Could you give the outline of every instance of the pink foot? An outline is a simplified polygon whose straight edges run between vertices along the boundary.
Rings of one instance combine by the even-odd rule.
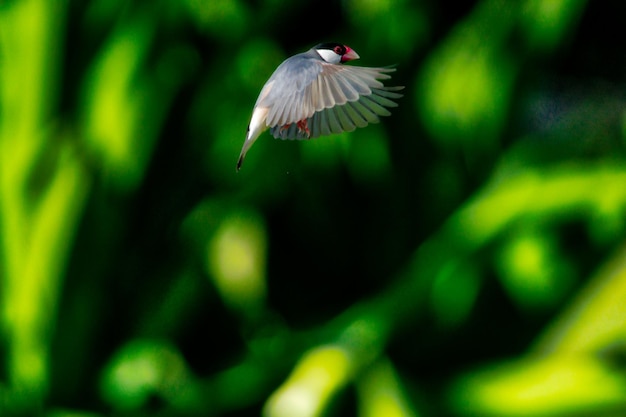
[[[298,121],[297,124],[298,129],[302,134],[302,132],[306,133],[306,137],[309,138],[310,136],[310,131],[308,127],[307,120],[308,119],[303,119],[305,120]]]

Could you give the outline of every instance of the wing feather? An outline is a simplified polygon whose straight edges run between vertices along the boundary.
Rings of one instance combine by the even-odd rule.
[[[310,137],[313,138],[319,137],[321,134],[321,118],[319,117],[311,117],[307,122],[310,129]]]
[[[357,91],[353,84],[352,80],[346,77],[338,77],[334,78],[340,88],[340,92],[342,100],[345,96],[345,101],[348,102],[358,100],[360,95]]]
[[[356,129],[356,126],[354,122],[345,111],[346,105],[342,106],[338,106],[334,108],[336,112],[343,131],[350,132]]]
[[[317,113],[313,116],[315,117],[319,117],[320,121],[320,134],[323,135],[329,135],[331,134],[330,125],[329,127],[328,117],[326,112],[320,112],[322,113]]]
[[[383,96],[376,93],[375,93],[368,96],[365,96],[378,104],[385,107],[389,107],[393,108],[399,106],[395,102]]]
[[[376,102],[368,96],[364,96],[358,101],[378,116],[386,116],[390,115],[390,112],[385,108]]]
[[[360,101],[350,103],[353,108],[369,123],[378,123],[379,119],[377,115],[369,109],[363,105]]]
[[[405,88],[403,87],[383,87],[385,88],[377,89],[373,89],[373,92],[378,95],[392,99],[396,99],[400,98],[404,95],[396,92],[401,90]]]
[[[355,66],[333,65],[317,60],[296,55],[288,60],[276,70],[268,82],[257,102],[257,106],[261,104],[269,108],[266,123],[274,137],[284,139],[306,139],[353,130],[379,121],[379,117],[390,115],[388,108],[398,107],[395,99],[402,97],[400,91],[405,87],[386,87],[382,81],[390,78],[394,68],[372,68]],[[297,122],[306,120],[310,135],[298,128]],[[292,60],[291,65],[283,65]]]
[[[362,128],[368,126],[368,121],[357,111],[353,105],[353,102],[348,102],[343,108],[356,127]]]
[[[335,108],[333,107],[328,109],[327,108],[326,114],[328,121],[330,131],[335,134],[341,133],[342,130],[336,115],[335,112]]]

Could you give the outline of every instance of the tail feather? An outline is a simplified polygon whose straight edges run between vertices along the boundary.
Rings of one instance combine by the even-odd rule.
[[[251,140],[250,133],[250,129],[248,126],[248,130],[246,136],[239,158],[237,162],[236,169],[238,173],[240,170],[244,160],[247,152],[250,148],[254,142],[255,138]]]
[[[251,120],[241,152],[236,167],[237,172],[240,170],[247,152],[259,136],[267,127],[265,123],[268,111],[268,108],[258,107],[254,109]]]
[[[247,151],[247,149],[242,149],[239,158],[237,162],[236,169],[238,173],[242,165],[245,158],[245,155]]]

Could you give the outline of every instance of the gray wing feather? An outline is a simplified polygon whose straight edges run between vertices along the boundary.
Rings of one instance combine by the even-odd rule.
[[[356,125],[349,117],[344,110],[346,106],[337,106],[334,108],[337,115],[343,131],[351,132],[356,129]]]
[[[353,131],[358,127],[364,127],[371,123],[378,123],[381,116],[391,115],[387,107],[397,107],[397,103],[391,100],[403,97],[398,91],[403,87],[384,87],[380,89],[373,89],[370,95],[360,97],[355,101],[349,101],[342,105],[338,105],[315,112],[311,117],[307,118],[307,125],[310,132],[310,137],[298,129],[295,122],[287,126],[271,126],[270,132],[275,138],[300,140],[305,139],[310,139],[337,133]]]
[[[374,68],[328,64],[304,54],[299,54],[287,60],[279,66],[268,82],[276,81],[265,95],[259,97],[256,105],[269,108],[266,122],[272,135],[277,138],[286,139],[307,139],[330,134],[353,130],[379,121],[379,117],[390,115],[387,109],[398,105],[392,100],[403,96],[397,92],[404,87],[385,87],[381,81],[391,78],[388,73],[396,70],[391,68]],[[309,135],[297,127],[295,122],[307,120]]]
[[[361,102],[357,101],[358,102],[354,102],[350,103],[350,106],[369,123],[377,123],[379,120],[378,116],[362,104]]]
[[[353,105],[354,102],[348,102],[343,108],[347,113],[349,118],[353,121],[356,126],[360,128],[368,126],[368,120],[362,115],[357,111]]]
[[[297,105],[307,105],[307,103],[303,103],[303,97],[311,95],[306,94],[322,69],[320,66],[305,53],[299,54],[287,59],[277,68],[268,81],[266,85],[274,81],[273,86],[268,93],[259,97],[255,106],[267,107],[269,110],[266,122],[268,126],[285,125],[303,119],[303,117],[298,118],[303,110],[294,108]]]

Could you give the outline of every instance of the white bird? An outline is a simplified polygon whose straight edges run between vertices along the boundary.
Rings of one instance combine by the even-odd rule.
[[[405,87],[386,87],[380,80],[389,79],[393,68],[374,68],[342,65],[343,63],[360,58],[358,54],[348,46],[336,43],[322,43],[305,52],[293,56],[282,62],[262,88],[253,110],[246,137],[237,165],[238,172],[247,152],[262,132],[269,128],[271,133],[275,138],[286,139],[311,139],[319,136],[353,131],[358,127],[364,127],[371,123],[377,123],[380,116],[390,116],[389,107],[398,107],[392,99],[403,97],[398,91]]]

